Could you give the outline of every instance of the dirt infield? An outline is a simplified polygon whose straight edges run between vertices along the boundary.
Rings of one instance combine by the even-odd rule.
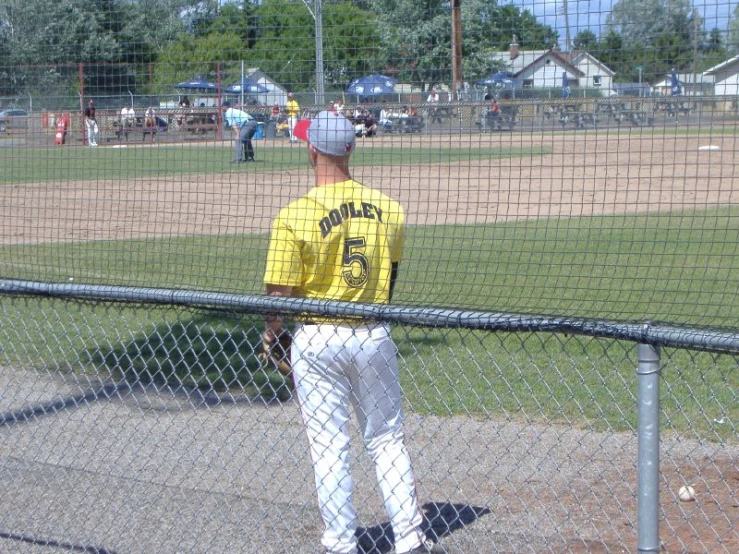
[[[528,218],[565,217],[670,210],[694,207],[711,207],[739,202],[739,187],[733,186],[736,178],[736,137],[684,137],[635,130],[618,133],[582,133],[536,135],[513,133],[430,137],[418,135],[381,137],[363,140],[359,148],[382,144],[408,150],[417,146],[501,149],[543,147],[552,153],[435,165],[392,167],[354,167],[355,178],[386,191],[406,205],[409,224],[489,223]],[[310,170],[276,173],[265,162],[231,173],[150,178],[12,185],[0,188],[0,203],[9,215],[0,222],[0,243],[9,244],[167,236],[266,232],[275,211],[311,187]],[[715,145],[720,150],[700,151],[699,146]],[[303,147],[282,142],[280,148]],[[228,156],[230,146],[226,142],[223,155]]]

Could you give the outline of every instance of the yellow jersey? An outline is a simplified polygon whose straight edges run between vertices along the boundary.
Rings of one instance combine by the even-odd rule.
[[[371,303],[389,303],[392,264],[401,261],[404,235],[404,211],[399,203],[381,192],[351,180],[326,186],[315,187],[304,196],[281,210],[273,222],[264,279],[266,284],[293,287],[295,297]]]
[[[300,109],[299,104],[296,100],[292,99],[287,101],[285,112],[290,117],[298,116]]]

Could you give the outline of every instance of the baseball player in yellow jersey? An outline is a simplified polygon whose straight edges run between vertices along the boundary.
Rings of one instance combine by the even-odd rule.
[[[297,140],[294,133],[294,128],[298,121],[300,108],[298,102],[295,98],[294,93],[289,92],[285,112],[287,116],[288,120],[289,137],[291,142],[296,142]]]
[[[325,526],[321,544],[329,554],[357,554],[357,513],[352,502],[352,480],[349,470],[349,403],[353,405],[364,444],[374,462],[379,487],[394,533],[396,554],[434,552],[436,547],[424,535],[409,455],[404,442],[402,401],[395,347],[386,324],[319,320],[302,322],[295,328],[291,354],[295,388],[309,441],[320,513]],[[317,185],[300,199],[283,208],[273,222],[264,281],[268,295],[324,299],[370,303],[388,303],[391,299],[403,246],[404,211],[399,203],[382,193],[352,180],[348,162],[355,145],[354,127],[343,115],[324,110],[311,120],[303,120],[294,128],[297,137],[308,142],[308,154]],[[266,334],[278,336],[283,332],[280,317],[268,317]]]

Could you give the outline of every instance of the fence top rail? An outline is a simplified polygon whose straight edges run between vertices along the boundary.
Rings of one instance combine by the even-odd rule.
[[[48,283],[20,280],[0,279],[0,295],[29,295],[93,301],[166,304],[202,308],[212,308],[244,311],[251,310],[258,313],[277,312],[306,317],[315,316],[377,320],[412,326],[439,327],[453,327],[473,330],[564,333],[632,341],[639,343],[729,353],[739,353],[739,334],[717,330],[690,328],[655,322],[618,322],[556,316],[470,311],[466,310],[375,304],[365,304],[296,298],[284,298],[255,295],[242,295],[202,291],[64,283]]]

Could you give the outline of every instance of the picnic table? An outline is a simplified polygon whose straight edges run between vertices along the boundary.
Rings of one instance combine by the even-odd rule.
[[[581,129],[587,126],[596,127],[600,119],[597,114],[591,111],[587,111],[583,110],[584,104],[568,102],[566,103],[553,103],[548,105],[551,111],[548,115],[545,111],[545,117],[549,118],[557,114],[559,123],[562,125],[563,129],[570,125],[577,129]]]
[[[218,128],[218,119],[220,116],[219,112],[211,110],[199,108],[195,109],[191,108],[187,113],[183,114],[179,129],[183,132],[195,135],[204,135],[209,132],[215,132]]]
[[[646,112],[648,111],[627,109],[621,111],[614,115],[614,118],[618,125],[624,122],[628,122],[633,126],[652,126],[654,122],[653,114]]]
[[[423,116],[413,116],[392,114],[387,117],[388,121],[390,121],[392,125],[383,128],[386,133],[419,133],[423,131],[425,125]]]
[[[430,103],[432,104],[427,104],[426,113],[427,120],[431,123],[442,123],[452,118],[455,114],[455,110],[452,105],[448,104]]]
[[[588,126],[596,127],[600,119],[597,115],[591,112],[571,112],[573,113],[563,112],[559,120],[564,129],[568,124],[572,124],[575,128],[580,129],[584,128]]]
[[[669,117],[676,117],[680,114],[687,115],[691,112],[691,108],[688,102],[683,100],[671,99],[667,99],[663,100],[658,100],[654,102],[653,109],[654,113],[661,112],[666,112]]]
[[[125,140],[128,141],[130,136],[136,135],[140,135],[142,141],[146,140],[148,134],[152,139],[159,132],[166,132],[167,128],[165,120],[159,116],[156,121],[156,126],[152,127],[146,127],[144,116],[136,116],[132,125],[124,125],[122,121],[118,118],[112,120],[110,126],[112,131],[112,135],[119,141]],[[114,139],[110,136],[106,136],[105,140],[108,142]]]
[[[481,131],[492,131],[505,129],[512,131],[515,125],[518,112],[518,106],[499,105],[500,111],[496,113],[489,109],[482,115],[481,120],[475,123]]]
[[[599,102],[596,102],[594,110],[596,114],[604,114],[609,118],[614,116],[617,114],[630,109],[630,106],[626,102],[620,101],[603,101]]]
[[[571,114],[579,111],[581,106],[579,103],[574,103],[570,102],[564,103],[547,103],[543,112],[546,119],[549,119],[557,115],[561,119],[565,115]]]

